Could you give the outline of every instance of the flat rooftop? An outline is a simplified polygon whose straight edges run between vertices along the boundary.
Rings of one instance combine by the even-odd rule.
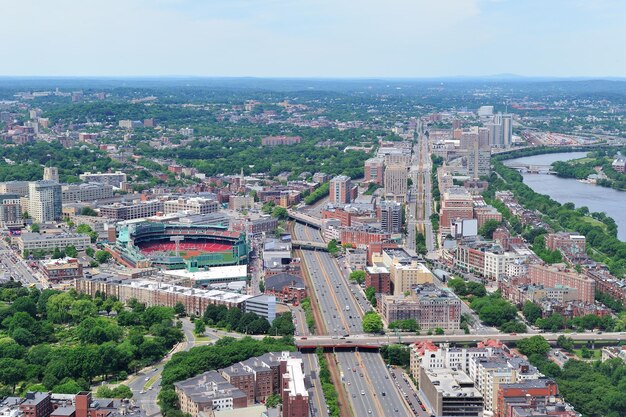
[[[442,394],[443,397],[454,397],[458,396],[475,397],[482,397],[481,393],[475,388],[473,380],[463,371],[457,371],[447,368],[443,368],[439,369],[434,369],[426,371],[428,377],[435,387],[438,392]]]
[[[193,272],[186,270],[175,270],[163,271],[163,274],[169,277],[188,279],[192,281],[214,281],[241,278],[245,279],[247,276],[247,265],[232,265],[230,266],[211,267],[207,270],[204,270]]]

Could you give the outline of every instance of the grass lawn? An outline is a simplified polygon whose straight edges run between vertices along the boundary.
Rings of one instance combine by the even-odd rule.
[[[596,360],[600,360],[602,358],[602,354],[600,349],[594,349],[596,350],[591,350],[593,354],[593,355],[590,359]],[[577,357],[582,359],[582,349],[574,349],[574,352]]]
[[[593,225],[593,226],[597,226],[601,227],[605,232],[606,230],[606,225],[600,221],[593,218],[592,217],[584,216],[583,218],[582,216],[582,220]]]

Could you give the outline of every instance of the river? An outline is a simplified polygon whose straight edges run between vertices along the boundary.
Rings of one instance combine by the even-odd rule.
[[[617,191],[613,189],[580,182],[574,179],[560,178],[555,175],[522,173],[523,181],[536,192],[547,195],[560,203],[573,202],[576,207],[587,206],[591,212],[604,212],[615,220],[618,227],[618,238],[622,241],[626,241],[626,192]],[[535,165],[549,165],[557,161],[564,161],[585,157],[587,152],[566,152],[562,153],[545,154],[519,158],[504,161],[505,165],[516,163]]]

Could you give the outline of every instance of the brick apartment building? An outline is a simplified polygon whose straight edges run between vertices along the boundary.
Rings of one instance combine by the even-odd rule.
[[[547,287],[565,286],[577,289],[580,300],[586,303],[594,303],[595,295],[595,281],[582,274],[566,268],[563,264],[558,265],[546,266],[535,264],[531,264],[528,268],[528,275],[532,284],[538,284]]]
[[[372,266],[367,266],[365,269],[366,276],[365,281],[366,288],[369,287],[374,287],[377,293],[390,294],[391,290],[391,284],[390,273],[389,269],[384,266],[380,265],[376,265]]]

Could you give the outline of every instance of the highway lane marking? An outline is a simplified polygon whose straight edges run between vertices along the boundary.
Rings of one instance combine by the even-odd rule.
[[[342,311],[338,302],[335,291],[333,291],[332,283],[329,277],[324,268],[319,268],[325,280],[329,284],[328,288],[332,295],[334,303],[337,308],[337,315],[339,315],[341,321],[347,333],[351,332],[350,331],[350,327],[347,323],[345,317],[342,313]],[[321,266],[322,263],[319,253],[315,252],[315,256]]]
[[[369,392],[372,393],[372,400],[376,409],[380,416],[384,417],[385,415],[378,400],[378,396],[376,394],[373,390],[374,386],[369,376],[369,372],[367,368],[364,364],[361,356],[359,351],[356,351],[356,356],[358,360],[360,366],[363,370],[363,374],[367,382]]]

